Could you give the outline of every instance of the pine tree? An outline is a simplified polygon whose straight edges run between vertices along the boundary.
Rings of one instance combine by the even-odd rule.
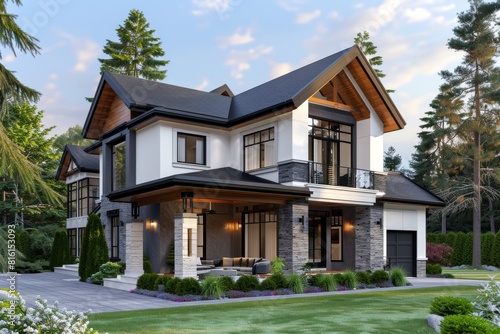
[[[448,43],[448,47],[464,54],[463,62],[452,72],[442,70],[441,75],[445,82],[440,88],[442,93],[448,95],[453,102],[462,103],[469,116],[460,123],[460,137],[464,143],[473,142],[471,146],[463,145],[464,148],[471,148],[465,152],[464,158],[473,160],[472,194],[469,198],[473,212],[473,257],[472,264],[474,268],[480,268],[481,262],[481,163],[492,157],[490,152],[484,152],[482,145],[482,135],[494,130],[498,120],[496,105],[500,100],[500,69],[494,65],[498,47],[496,16],[500,6],[499,2],[486,3],[482,0],[469,0],[470,6],[469,10],[458,14],[459,25],[453,29],[455,37],[451,38]],[[463,196],[462,204],[467,197]]]
[[[70,260],[69,247],[68,242],[67,235],[65,231],[60,231],[55,234],[52,250],[50,261],[50,268],[53,269],[56,267],[60,267],[64,264],[68,264]]]
[[[494,244],[495,240],[495,236],[492,232],[487,232],[482,235],[482,239],[481,243],[482,247],[481,260],[482,258],[482,264],[491,265],[491,259],[492,251]]]
[[[496,237],[495,235],[495,240],[492,251],[490,256],[491,256],[490,260],[491,264],[492,265],[498,268],[500,268],[500,232],[497,232]]]
[[[123,25],[116,29],[119,42],[108,40],[103,50],[105,54],[111,57],[110,59],[98,59],[101,63],[101,71],[108,71],[135,77],[139,77],[151,80],[163,80],[166,76],[166,70],[160,70],[160,67],[167,65],[170,60],[161,60],[156,58],[165,56],[165,53],[161,47],[160,39],[153,36],[155,29],[149,29],[149,24],[141,10],[132,9],[129,14]]]
[[[473,234],[470,232],[466,234],[466,235],[463,252],[462,255],[462,264],[469,265],[473,264],[472,263],[473,240]]]
[[[99,271],[101,265],[109,261],[108,247],[106,243],[104,231],[99,216],[93,213],[88,216],[88,221],[82,243],[79,265],[79,272],[80,280],[84,281],[93,274]]]
[[[456,237],[455,243],[453,247],[453,252],[451,261],[453,266],[458,266],[463,264],[463,255],[465,247],[465,243],[467,238],[466,234],[462,232],[457,232]]]

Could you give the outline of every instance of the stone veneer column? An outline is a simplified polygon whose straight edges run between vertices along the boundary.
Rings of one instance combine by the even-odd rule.
[[[280,208],[279,213],[278,235],[279,241],[279,245],[278,246],[279,252],[278,256],[283,258],[285,262],[285,270],[288,272],[301,270],[308,258],[308,203],[307,199],[293,199],[295,200],[288,201],[286,205]],[[304,216],[304,224],[298,220]]]
[[[197,215],[192,213],[184,213],[175,215],[174,224],[175,261],[174,272],[176,277],[182,278],[191,277],[197,278],[196,264],[197,252]],[[188,229],[192,230],[191,239],[191,256],[188,256]]]
[[[355,230],[355,270],[372,270],[383,269],[384,264],[383,253],[383,240],[384,230],[383,225],[379,225],[375,222],[382,220],[383,216],[383,206],[371,206],[369,207],[356,207]]]
[[[138,277],[144,273],[143,268],[143,226],[144,224],[142,220],[133,219],[129,222],[125,223],[126,247],[127,250],[125,259],[126,265],[125,275]]]
[[[308,164],[303,162],[291,161],[287,161],[289,162],[280,163],[278,166],[279,179],[279,183],[284,183],[296,181],[297,182],[308,182]]]
[[[416,273],[417,277],[425,277],[427,276],[426,271],[426,265],[427,261],[423,260],[417,260],[417,268]]]

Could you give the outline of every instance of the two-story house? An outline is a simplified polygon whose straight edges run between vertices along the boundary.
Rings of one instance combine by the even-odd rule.
[[[381,269],[387,264],[404,266],[410,276],[425,276],[425,257],[426,208],[443,206],[442,200],[401,175],[383,172],[383,138],[385,133],[402,129],[405,121],[359,48],[354,46],[236,95],[225,85],[207,92],[105,72],[102,77],[83,129],[83,137],[96,140],[85,152],[99,157],[101,212],[111,256],[127,263],[127,275],[136,276],[142,273],[143,251],[148,255],[156,272],[167,271],[166,259],[172,244],[175,250],[175,275],[181,277],[196,276],[196,258],[213,259],[225,257],[262,257],[270,260],[278,256],[284,258],[287,270],[300,270],[307,262],[314,268],[329,270],[354,269],[358,270]]]

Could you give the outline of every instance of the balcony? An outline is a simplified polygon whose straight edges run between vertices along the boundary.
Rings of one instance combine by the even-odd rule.
[[[308,175],[309,183],[355,188],[364,189],[374,189],[374,172],[367,170],[357,169],[349,167],[335,166],[313,162],[309,162],[309,173]]]

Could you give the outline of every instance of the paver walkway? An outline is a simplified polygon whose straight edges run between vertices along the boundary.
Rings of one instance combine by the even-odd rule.
[[[76,277],[57,273],[42,273],[40,274],[16,274],[16,289],[26,301],[28,306],[33,306],[36,297],[40,296],[51,304],[58,300],[60,307],[81,312],[91,309],[93,313],[174,307],[233,302],[242,302],[250,298],[180,303],[134,294],[129,292],[81,282]],[[410,289],[424,287],[443,287],[443,291],[448,287],[462,285],[472,285],[479,286],[485,283],[485,281],[429,278],[409,278],[411,286],[390,289]],[[365,290],[356,290],[337,292],[329,292],[318,294],[308,294],[254,298],[250,300],[276,298],[285,298],[308,297],[327,294],[360,293],[378,290],[369,289]],[[0,273],[0,287],[8,288],[10,275]]]

